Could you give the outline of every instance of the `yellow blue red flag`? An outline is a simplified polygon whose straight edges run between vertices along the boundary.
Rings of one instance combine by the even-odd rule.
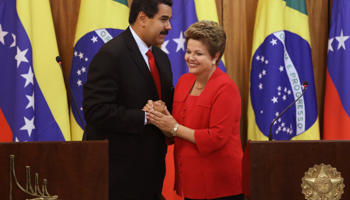
[[[248,108],[248,139],[255,140],[266,140],[270,132],[270,126],[274,119],[286,108],[301,95],[303,89],[302,84],[305,80],[309,83],[304,96],[299,100],[276,121],[272,126],[271,132],[274,140],[315,140],[320,138],[314,77],[311,53],[311,47],[308,20],[308,16],[306,10],[306,5],[304,0],[260,0],[258,4],[254,30],[253,44],[251,62],[250,86]]]
[[[171,25],[172,29],[166,37],[164,42],[161,48],[168,56],[170,60],[172,66],[174,86],[176,86],[177,82],[179,78],[182,74],[188,73],[188,67],[186,63],[184,58],[186,50],[184,33],[190,25],[196,22],[203,20],[210,20],[219,23],[217,11],[216,4],[215,0],[173,0]],[[166,156],[166,174],[164,182],[163,191],[162,193],[166,200],[178,200],[184,198],[179,196],[174,192],[174,176],[173,145],[168,146],[168,152]],[[223,58],[219,65],[219,68],[226,72],[224,64],[224,58]]]
[[[88,67],[93,57],[101,47],[104,44],[125,30],[129,25],[128,21],[129,11],[127,0],[81,0],[80,9],[76,33],[74,47],[73,57],[69,82],[71,89],[77,105],[75,108],[74,100],[71,101],[71,117],[72,139],[77,141],[82,140],[82,137],[85,124],[82,105],[83,99],[83,85],[87,79],[87,75]]]
[[[350,1],[344,0],[333,0],[330,29],[329,33],[328,56],[326,79],[326,90],[325,94],[323,139],[329,139],[338,140],[343,139],[350,140],[350,91],[349,87],[350,81],[348,77],[350,73],[350,49],[349,51],[350,43]]]
[[[55,60],[58,55],[58,51],[51,12],[49,1],[7,0],[0,0],[0,67],[1,71],[0,76],[0,133],[0,141],[12,141],[16,142],[29,141],[63,141],[71,139],[69,121],[68,106],[67,95],[61,70]]]

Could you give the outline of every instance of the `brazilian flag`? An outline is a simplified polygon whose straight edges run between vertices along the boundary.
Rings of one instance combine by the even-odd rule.
[[[71,118],[72,140],[82,140],[83,131],[85,124],[82,102],[83,102],[83,85],[87,79],[87,75],[88,67],[93,57],[104,44],[122,32],[128,27],[129,23],[128,24],[129,10],[127,0],[81,0],[79,15],[74,45],[73,57],[69,82],[77,106],[75,108],[74,99],[71,100]]]
[[[308,81],[308,86],[304,96],[285,112],[272,126],[271,131],[274,140],[316,140],[320,138],[315,87],[308,20],[305,1],[303,0],[259,0],[255,23],[251,62],[250,86],[248,108],[248,139],[253,140],[268,140],[268,136],[270,132],[270,126],[274,119],[286,108],[301,95],[304,89],[302,85],[304,81]]]

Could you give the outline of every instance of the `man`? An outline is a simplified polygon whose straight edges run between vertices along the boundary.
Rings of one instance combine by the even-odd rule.
[[[129,21],[130,25],[125,31],[104,45],[94,57],[89,67],[87,81],[84,85],[84,97],[83,104],[86,123],[84,138],[88,140],[109,140],[109,198],[115,200],[138,199],[147,200],[160,199],[165,171],[165,156],[167,147],[164,136],[159,129],[152,125],[148,125],[145,113],[142,109],[149,99],[155,101],[160,99],[165,102],[169,110],[171,110],[173,93],[172,74],[169,60],[166,54],[157,46],[162,44],[167,33],[172,28],[169,21],[172,16],[172,0],[133,0],[130,11]],[[150,50],[154,53],[155,66],[149,63],[149,58],[154,57],[146,52]],[[153,78],[152,65],[158,70],[159,78]]]

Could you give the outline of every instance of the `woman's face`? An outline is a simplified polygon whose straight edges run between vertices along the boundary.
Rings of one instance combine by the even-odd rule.
[[[193,74],[197,76],[205,76],[215,71],[216,65],[212,63],[216,61],[219,54],[217,54],[216,58],[212,58],[208,51],[207,46],[202,43],[201,41],[192,39],[189,39],[187,43],[187,47],[185,56],[185,60],[189,68],[189,73]]]

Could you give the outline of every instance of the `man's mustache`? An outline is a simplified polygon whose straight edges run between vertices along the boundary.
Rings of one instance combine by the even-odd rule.
[[[167,35],[168,34],[168,30],[163,30],[165,31],[161,31],[160,34],[162,34]]]

